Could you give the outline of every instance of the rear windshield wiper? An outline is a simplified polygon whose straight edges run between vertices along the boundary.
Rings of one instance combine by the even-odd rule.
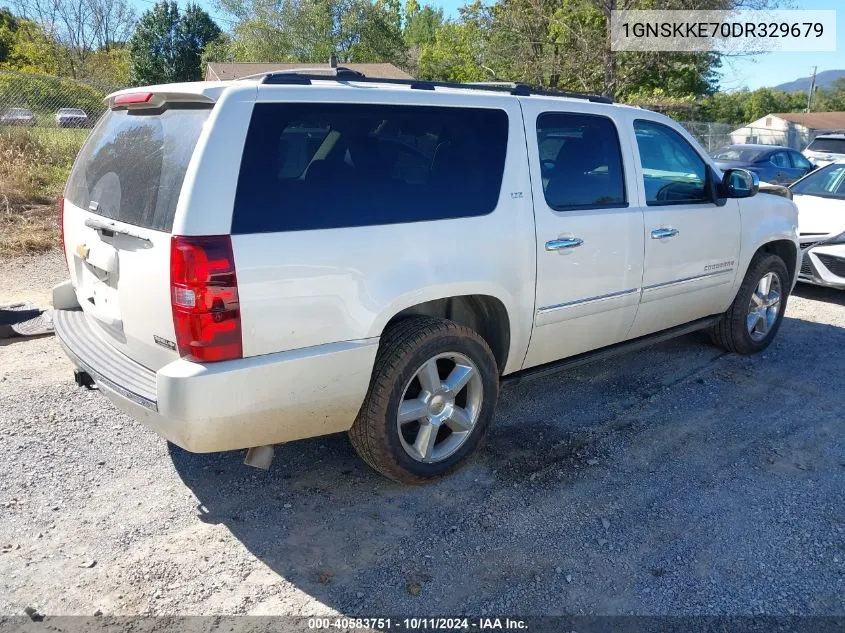
[[[111,237],[117,234],[126,236],[146,243],[147,245],[152,246],[152,241],[143,236],[128,229],[119,228],[112,222],[91,218],[87,218],[84,223],[86,227],[90,228],[107,237]]]

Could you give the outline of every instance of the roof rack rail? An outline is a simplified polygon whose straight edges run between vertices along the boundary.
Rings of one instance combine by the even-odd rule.
[[[296,83],[298,82],[285,80],[286,77],[293,75],[307,76],[325,80],[340,79],[365,78],[364,74],[344,66],[336,67],[308,67],[288,69],[257,73],[238,78],[238,80],[246,80],[259,78],[263,78],[261,83]],[[267,80],[272,77],[279,77],[278,82],[271,82]],[[303,80],[302,84],[307,84]]]
[[[598,103],[613,103],[612,99],[604,96],[581,93],[551,90],[536,90],[525,84],[517,82],[481,82],[469,83],[369,77],[351,69],[343,67],[334,69],[316,68],[306,68],[262,73],[245,78],[263,77],[260,83],[274,85],[311,85],[312,81],[353,81],[358,82],[408,86],[412,89],[425,90],[434,90],[438,88],[463,89],[505,93],[517,96],[528,96],[533,95],[552,96],[586,100]]]

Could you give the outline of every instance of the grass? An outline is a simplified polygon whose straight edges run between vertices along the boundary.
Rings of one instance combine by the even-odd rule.
[[[48,128],[10,128],[0,128],[0,257],[46,251],[59,245],[59,199],[74,159],[87,135],[89,130]]]

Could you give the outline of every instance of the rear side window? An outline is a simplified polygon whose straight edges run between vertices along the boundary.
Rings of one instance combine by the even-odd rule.
[[[555,210],[565,210],[622,207],[627,206],[621,152],[617,130],[609,118],[602,116],[566,113],[544,113],[539,116],[537,122],[537,133],[544,194],[548,205]]]
[[[508,119],[505,111],[488,109],[356,104],[264,103],[255,106],[243,153],[233,216],[232,234],[323,229],[412,222],[484,215],[494,210],[499,198],[506,154]]]
[[[73,204],[105,217],[152,230],[171,232],[176,207],[188,165],[204,123],[209,116],[210,108],[172,108],[154,113],[126,110],[109,111],[97,125],[78,156],[66,188],[65,198]]]

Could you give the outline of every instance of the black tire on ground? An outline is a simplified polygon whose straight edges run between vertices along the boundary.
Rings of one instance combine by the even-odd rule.
[[[785,263],[779,256],[761,251],[755,255],[750,264],[747,273],[733,302],[717,324],[709,330],[710,338],[714,344],[730,352],[746,355],[757,353],[765,349],[775,337],[781,324],[791,287],[791,280]],[[768,273],[774,273],[780,282],[781,294],[779,308],[776,319],[765,336],[759,340],[755,340],[750,334],[747,323],[750,303],[761,279]]]
[[[386,329],[382,336],[366,398],[349,434],[353,446],[364,461],[381,474],[400,483],[422,483],[426,480],[442,476],[453,470],[485,440],[490,428],[498,396],[499,381],[497,363],[488,345],[475,331],[447,320],[428,317],[414,316],[397,322]],[[482,388],[482,397],[477,419],[465,441],[456,451],[441,461],[430,463],[419,461],[410,456],[403,446],[397,423],[398,410],[405,390],[423,364],[440,354],[457,353],[469,358],[478,370]]]

